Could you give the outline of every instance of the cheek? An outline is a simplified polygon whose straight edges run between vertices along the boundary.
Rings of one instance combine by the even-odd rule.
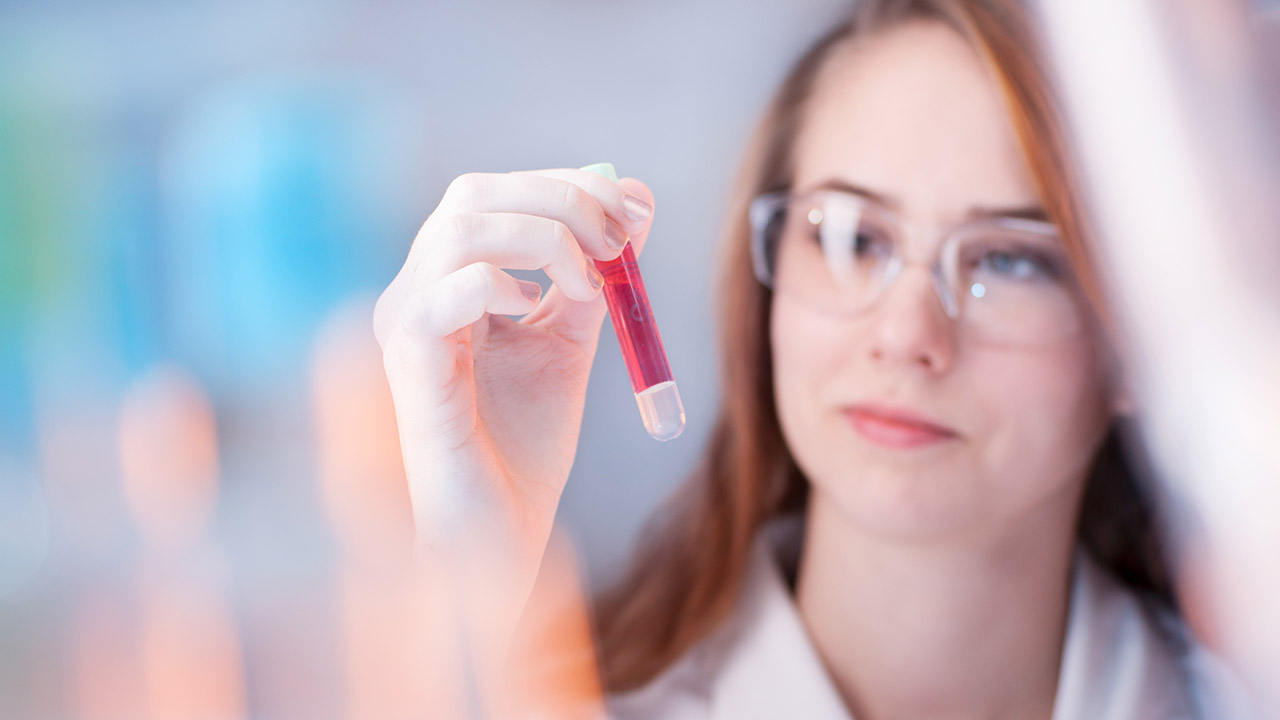
[[[830,448],[822,449],[822,438],[833,430],[826,421],[824,399],[821,388],[849,362],[852,349],[842,345],[845,334],[834,332],[829,323],[812,313],[793,308],[787,299],[781,298],[774,301],[770,333],[773,356],[773,370],[775,402],[785,440],[803,469],[812,474],[813,459],[830,453]]]
[[[998,477],[1021,478],[1043,478],[1042,482],[1027,485],[1039,493],[1050,492],[1058,488],[1043,486],[1067,478],[1079,476],[1088,466],[1107,428],[1109,415],[1104,380],[1089,343],[1079,343],[1038,351],[986,352],[982,365],[988,370],[975,375],[984,407],[983,416],[989,425],[984,434],[987,438],[983,465]]]

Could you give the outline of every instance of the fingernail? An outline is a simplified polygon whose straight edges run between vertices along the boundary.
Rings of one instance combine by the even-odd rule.
[[[529,281],[518,280],[521,293],[529,300],[536,300],[540,298],[542,291],[540,284],[535,282]]]
[[[611,220],[606,219],[605,226],[605,242],[612,250],[619,250],[623,248],[628,240],[628,235],[623,229]]]
[[[587,276],[593,290],[600,290],[604,283],[603,276],[593,263],[588,260],[587,267]]]
[[[624,196],[623,203],[624,210],[632,221],[640,221],[645,220],[652,216],[653,208],[648,204],[636,196],[628,194]]]

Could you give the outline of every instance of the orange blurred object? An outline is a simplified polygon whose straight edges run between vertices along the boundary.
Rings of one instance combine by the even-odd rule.
[[[130,389],[124,400],[119,425],[122,477],[129,513],[145,542],[130,578],[85,592],[74,615],[73,636],[78,712],[82,717],[169,720],[247,717],[239,633],[223,587],[223,562],[207,537],[218,488],[216,425],[211,403],[197,380],[179,367],[162,365],[149,372]]]
[[[153,550],[175,552],[188,548],[205,532],[210,521],[218,489],[218,469],[216,423],[210,400],[196,379],[177,366],[161,365],[151,370],[130,389],[124,401],[119,422],[120,457],[125,495],[131,517]]]
[[[359,298],[342,305],[324,324],[316,344],[312,372],[312,392],[324,504],[341,551],[338,579],[347,718],[406,718],[456,716],[449,688],[433,687],[428,678],[440,676],[440,670],[426,665],[448,654],[428,654],[430,628],[444,625],[431,614],[443,608],[431,605],[428,582],[411,563],[413,528],[392,399],[382,366],[381,352],[371,330],[372,299]]]
[[[512,643],[507,661],[504,685],[512,694],[503,700],[511,705],[510,714],[514,717],[595,718],[604,716],[603,694],[594,642],[587,594],[580,565],[572,541],[558,526],[553,531],[536,582]]]

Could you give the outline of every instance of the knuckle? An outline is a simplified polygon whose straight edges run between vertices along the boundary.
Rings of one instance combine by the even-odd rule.
[[[458,266],[472,244],[476,235],[480,230],[480,219],[478,215],[470,212],[460,212],[449,215],[443,229],[441,240],[431,254],[433,266],[445,269]]]
[[[568,226],[563,222],[556,220],[551,222],[549,234],[551,243],[557,254],[563,252],[572,252],[577,246],[577,240]]]
[[[464,207],[475,206],[482,202],[492,178],[488,173],[469,172],[458,176],[453,179],[446,190],[445,197],[452,205]]]
[[[565,182],[562,192],[562,201],[574,216],[593,222],[598,216],[602,215],[602,211],[592,195],[585,190],[573,183]]]
[[[477,229],[478,219],[475,214],[468,212],[452,213],[448,218],[447,235],[450,245],[462,245],[468,243],[473,236]]]
[[[498,282],[497,275],[499,271],[493,266],[486,263],[478,263],[472,266],[471,279],[474,288],[483,295],[489,295],[496,289]]]
[[[483,273],[482,264],[476,263],[457,270],[449,280],[449,294],[455,296],[470,296],[483,290],[487,282]]]

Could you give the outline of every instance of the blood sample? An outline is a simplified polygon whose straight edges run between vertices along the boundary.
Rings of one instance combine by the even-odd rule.
[[[684,430],[685,412],[657,327],[632,247],[629,241],[618,258],[608,261],[593,260],[605,279],[603,288],[612,321],[627,368],[644,425],[651,436],[662,441],[674,439]],[[616,169],[609,163],[600,163],[581,168],[617,181]]]

